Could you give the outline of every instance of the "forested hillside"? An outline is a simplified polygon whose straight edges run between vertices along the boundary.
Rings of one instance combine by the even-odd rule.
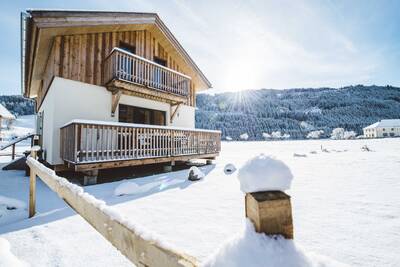
[[[0,103],[4,106],[12,113],[16,116],[33,114],[34,112],[34,102],[31,100],[23,97],[19,95],[0,95]]]
[[[249,140],[258,140],[263,139],[263,132],[270,133],[274,131],[280,131],[287,134],[293,139],[305,138],[308,133],[313,130],[323,130],[325,135],[329,135],[333,128],[341,127],[347,130],[353,130],[360,134],[362,133],[362,128],[381,119],[400,118],[400,88],[388,86],[365,86],[359,85],[336,89],[329,88],[311,89],[299,89],[277,90],[264,89],[234,93],[225,93],[213,95],[201,94],[197,95],[196,128],[221,129],[223,137],[230,136],[236,141],[243,132],[249,134]]]

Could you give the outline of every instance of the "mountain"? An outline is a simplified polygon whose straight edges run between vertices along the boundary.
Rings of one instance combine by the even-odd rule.
[[[223,93],[214,95],[202,94],[197,95],[196,128],[221,129],[223,137],[230,136],[236,141],[243,132],[249,134],[249,140],[263,140],[263,132],[270,133],[276,131],[290,135],[292,139],[303,139],[311,130],[323,130],[327,137],[333,129],[339,127],[354,131],[358,134],[362,134],[362,128],[379,120],[400,118],[400,88],[391,86],[368,86],[358,85],[336,89],[332,88],[304,89],[291,89],[279,90],[267,89],[253,90],[231,93]]]
[[[25,115],[29,115],[34,113],[34,105],[35,105],[33,100],[25,98],[19,95],[0,95],[0,103],[4,106],[12,113],[17,116]]]

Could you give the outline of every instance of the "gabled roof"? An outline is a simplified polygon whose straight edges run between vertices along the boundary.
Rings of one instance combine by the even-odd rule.
[[[400,119],[385,119],[387,120],[382,120],[373,124],[370,125],[362,129],[370,129],[386,127],[400,127]]]
[[[41,74],[46,60],[43,51],[48,51],[50,48],[51,38],[57,35],[66,35],[112,31],[126,31],[132,29],[144,29],[149,28],[156,29],[159,34],[168,40],[172,47],[183,60],[193,71],[196,75],[196,79],[201,83],[203,89],[211,88],[212,85],[175,37],[159,17],[156,13],[124,12],[98,11],[82,11],[60,10],[28,10],[27,13],[21,13],[22,38],[21,53],[23,93],[26,97],[34,79],[39,80],[37,76]],[[41,62],[42,65],[36,66],[34,60]]]
[[[15,116],[5,107],[0,103],[0,118],[7,119],[12,120],[10,119],[15,119]]]

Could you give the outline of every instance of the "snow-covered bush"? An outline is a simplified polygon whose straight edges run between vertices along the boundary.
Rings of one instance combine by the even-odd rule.
[[[232,137],[228,136],[227,135],[225,139],[228,141],[232,141]]]
[[[305,121],[303,121],[300,123],[300,127],[306,130],[313,130],[314,128],[314,126],[310,124]]]
[[[265,132],[266,133],[262,133],[263,138],[267,140],[270,139],[271,139],[271,135],[270,134]]]
[[[284,133],[286,134],[282,134],[282,132],[280,131],[275,131],[271,133],[270,137],[273,139],[288,139],[290,138],[290,134]]]
[[[248,140],[249,137],[247,133],[244,133],[240,135],[240,139],[244,140]]]
[[[335,128],[334,130],[333,128],[331,135],[331,139],[338,140],[343,139],[344,134],[345,130],[342,128]]]
[[[238,178],[240,182],[240,187],[242,191],[246,193],[262,191],[281,190],[281,191],[289,189],[293,178],[293,176],[289,168],[286,164],[281,161],[265,155],[261,154],[247,161],[239,170],[238,174]]]
[[[331,135],[331,139],[337,140],[348,139],[354,139],[356,137],[356,133],[353,131],[345,131],[345,129],[341,128],[335,128],[334,130],[333,128]]]
[[[281,139],[282,137],[282,135],[280,131],[275,131],[271,133],[271,137],[274,139]]]
[[[343,137],[343,139],[355,139],[356,135],[357,134],[353,131],[345,131]]]
[[[322,130],[315,130],[317,131],[312,131],[308,133],[306,137],[309,139],[319,139],[322,134],[324,134],[324,131]]]

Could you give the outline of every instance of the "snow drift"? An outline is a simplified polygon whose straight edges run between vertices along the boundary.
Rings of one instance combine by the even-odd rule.
[[[289,189],[293,178],[293,176],[289,168],[286,164],[281,161],[265,155],[261,154],[246,162],[240,169],[238,173],[238,178],[240,182],[240,187],[243,192],[248,193],[261,191],[265,191],[278,190],[283,191]]]
[[[269,236],[255,232],[253,224],[248,220],[246,220],[245,228],[243,232],[221,246],[218,251],[204,262],[203,266],[208,267],[240,267],[244,266],[249,267],[316,267],[345,266],[344,264],[334,261],[328,258],[311,253],[307,253],[292,240],[287,240],[280,236]]]
[[[9,242],[7,240],[0,237],[0,266],[4,266],[4,267],[8,266],[17,267],[26,267],[30,266],[30,265],[23,261],[22,261],[15,256],[11,251]]]

